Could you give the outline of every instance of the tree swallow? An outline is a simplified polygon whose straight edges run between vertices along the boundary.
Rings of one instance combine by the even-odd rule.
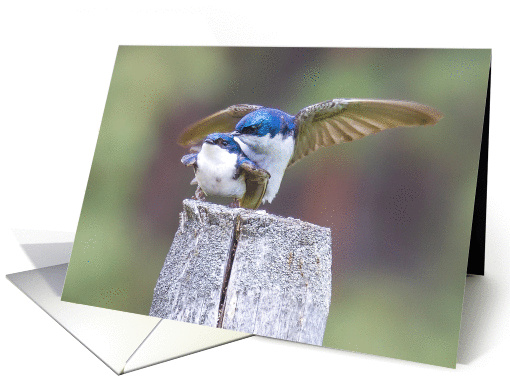
[[[205,195],[214,195],[226,197],[233,197],[234,201],[230,206],[235,207],[241,207],[254,209],[258,208],[266,191],[267,184],[270,177],[269,173],[258,166],[243,153],[239,145],[230,134],[215,133],[208,135],[205,139],[200,152],[186,155],[180,161],[187,166],[193,166],[196,178],[191,182],[199,185],[195,197],[202,200]]]
[[[226,132],[234,130],[232,135],[248,158],[271,175],[261,202],[271,202],[278,192],[285,169],[300,159],[322,147],[328,147],[339,143],[352,141],[389,128],[403,126],[433,125],[442,118],[442,114],[431,107],[410,101],[355,99],[334,99],[303,108],[294,116],[280,110],[254,105],[241,104],[231,106],[204,119],[187,128],[181,135],[178,142],[184,146],[198,143],[208,134],[215,132]]]

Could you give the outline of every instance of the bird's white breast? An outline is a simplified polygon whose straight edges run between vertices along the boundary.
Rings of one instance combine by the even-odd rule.
[[[271,202],[278,192],[285,171],[294,151],[294,139],[290,136],[285,137],[279,134],[272,138],[268,134],[262,137],[250,135],[245,135],[235,138],[240,145],[242,150],[246,155],[250,159],[262,168],[269,172],[271,176],[268,182],[266,192],[263,198],[262,202]]]
[[[209,195],[216,195],[220,196],[241,198],[244,194],[246,190],[245,180],[244,175],[239,176],[238,179],[233,179],[236,171],[237,154],[231,153],[224,149],[222,149],[218,146],[205,143],[197,157],[197,163],[196,178],[200,186],[205,193]]]

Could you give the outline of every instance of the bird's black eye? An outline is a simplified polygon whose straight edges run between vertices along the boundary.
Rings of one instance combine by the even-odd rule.
[[[256,127],[254,126],[247,126],[243,128],[243,133],[246,134],[250,134],[256,131]]]
[[[216,141],[217,143],[218,144],[224,146],[228,145],[227,144],[227,143],[224,139],[220,138]]]

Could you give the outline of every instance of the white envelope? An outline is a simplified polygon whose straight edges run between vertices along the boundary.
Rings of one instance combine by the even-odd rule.
[[[251,336],[246,334],[146,316],[66,302],[60,300],[72,246],[72,243],[59,242],[61,243],[21,243],[24,250],[38,269],[7,275],[8,279],[117,374],[122,374],[155,364]],[[34,241],[29,232],[17,236],[20,241]],[[45,241],[40,236],[37,241]]]

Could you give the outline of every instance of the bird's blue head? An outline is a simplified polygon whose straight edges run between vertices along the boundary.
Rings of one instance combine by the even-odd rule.
[[[241,149],[238,143],[236,142],[231,134],[219,133],[214,133],[209,135],[205,138],[204,143],[217,146],[228,151],[230,153],[240,153]]]
[[[292,116],[284,112],[277,109],[262,108],[252,112],[243,117],[238,123],[233,134],[234,136],[247,135],[262,137],[268,134],[273,138],[280,133],[284,136],[292,135],[294,131],[294,124]]]

